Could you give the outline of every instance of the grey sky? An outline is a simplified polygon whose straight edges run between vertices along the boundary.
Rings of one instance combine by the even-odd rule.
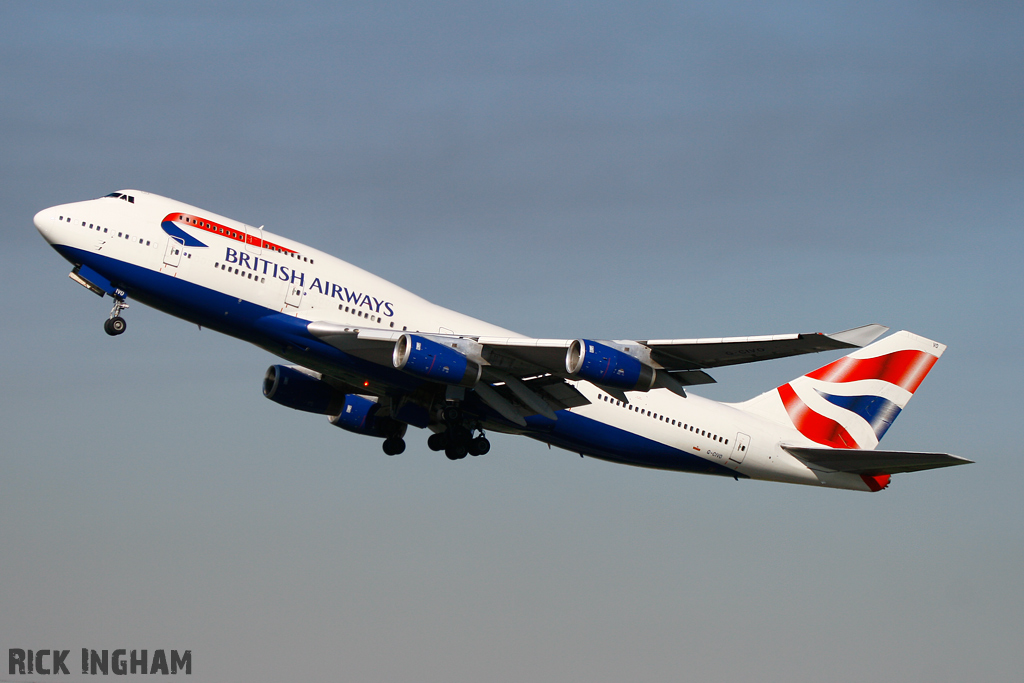
[[[1018,393],[1022,383],[1024,12],[1015,4],[818,3],[442,4],[101,3],[0,3],[0,145],[6,250],[0,255],[7,382],[0,398],[0,649],[45,647],[77,648],[192,648],[195,680],[665,680],[1007,680],[1022,670],[1024,535]],[[169,195],[325,249],[450,307],[532,335],[652,338],[837,330],[874,321],[942,340],[950,348],[882,443],[884,447],[948,451],[979,461],[968,467],[895,477],[889,491],[868,495],[641,470],[584,459],[522,439],[496,438],[490,456],[451,464],[411,434],[406,454],[387,459],[378,444],[263,400],[258,387],[270,355],[136,305],[128,311],[129,334],[112,340],[100,328],[110,306],[66,279],[68,268],[31,227],[36,210],[127,187]],[[829,356],[722,370],[703,394],[725,401],[747,398],[833,359]]]

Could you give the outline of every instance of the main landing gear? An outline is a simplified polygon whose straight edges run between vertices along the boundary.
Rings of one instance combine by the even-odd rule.
[[[113,307],[108,318],[104,323],[104,330],[108,335],[115,336],[125,333],[126,328],[126,322],[124,318],[120,316],[121,311],[129,307],[123,298],[115,298]]]
[[[386,455],[391,456],[400,454],[404,452],[406,447],[404,439],[399,436],[386,438],[383,443],[383,450]]]
[[[432,434],[428,439],[428,447],[434,451],[444,451],[449,460],[463,459],[468,455],[477,456],[486,454],[490,449],[490,443],[484,435],[483,430],[478,428],[468,427],[464,422],[461,410],[454,406],[448,406],[443,409],[442,418],[446,427],[445,431]],[[474,431],[478,431],[479,435],[474,437]]]

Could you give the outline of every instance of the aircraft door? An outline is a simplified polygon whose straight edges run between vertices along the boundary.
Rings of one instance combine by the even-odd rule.
[[[285,306],[297,308],[300,307],[304,293],[303,288],[299,283],[290,283],[288,286],[288,290],[285,299]]]
[[[246,251],[258,255],[262,253],[262,246],[263,242],[262,233],[262,227],[256,228],[246,225],[245,247]]]
[[[184,248],[183,240],[176,237],[170,236],[168,240],[163,260],[164,264],[173,267],[177,267],[180,263],[181,255]]]
[[[733,450],[729,457],[729,465],[735,467],[742,463],[749,447],[750,439],[748,435],[741,433],[737,433]]]

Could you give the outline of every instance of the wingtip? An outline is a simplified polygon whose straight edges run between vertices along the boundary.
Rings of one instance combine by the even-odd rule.
[[[832,339],[854,347],[862,347],[868,345],[879,337],[887,332],[890,328],[886,326],[878,324],[870,324],[827,335],[825,335]]]

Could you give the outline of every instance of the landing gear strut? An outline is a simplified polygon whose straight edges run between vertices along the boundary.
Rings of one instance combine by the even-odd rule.
[[[115,336],[119,335],[125,332],[126,328],[126,320],[120,315],[121,311],[129,307],[123,298],[119,298],[115,297],[113,307],[108,318],[104,323],[104,330],[108,335]]]
[[[466,455],[477,456],[486,454],[490,449],[490,443],[484,435],[483,430],[475,426],[467,426],[461,410],[452,404],[443,408],[442,417],[446,427],[445,431],[433,434],[428,439],[428,447],[432,450],[437,451],[444,450],[447,458],[451,460],[464,459]],[[480,432],[478,436],[474,437],[474,431]]]

